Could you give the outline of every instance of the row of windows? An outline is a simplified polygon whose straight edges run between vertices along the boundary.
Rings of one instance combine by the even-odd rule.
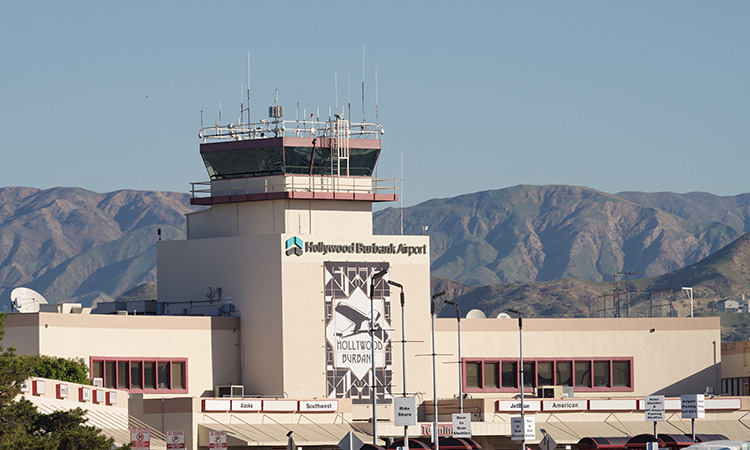
[[[632,390],[632,359],[619,359],[529,360],[524,359],[523,366],[525,388],[553,385],[571,386],[576,389],[626,391]],[[519,381],[518,360],[470,360],[464,360],[464,384],[467,392],[496,391],[510,391],[519,389]]]
[[[331,148],[293,147],[269,147],[265,148],[239,149],[201,153],[208,172],[212,180],[221,179],[289,174],[332,175]],[[349,148],[349,158],[340,160],[342,172],[346,173],[346,164],[350,176],[371,176],[380,153],[380,149]]]
[[[750,378],[746,377],[742,377],[740,378],[725,378],[721,380],[721,393],[723,394],[737,396],[745,396],[750,394],[750,390],[749,388],[750,382]]]
[[[133,392],[187,392],[186,359],[167,360],[163,359],[106,359],[92,358],[91,363],[92,378],[102,378],[105,387],[110,388],[124,389]]]

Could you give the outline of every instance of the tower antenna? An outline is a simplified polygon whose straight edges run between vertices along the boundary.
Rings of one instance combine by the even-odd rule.
[[[347,75],[348,81],[348,119],[351,124],[351,92],[350,71],[350,65],[348,65],[348,77]]]
[[[362,85],[362,121],[364,124],[365,120],[365,46],[363,43],[363,48],[362,65],[363,69],[362,74],[363,72]]]
[[[334,78],[335,98],[335,103],[336,107],[335,108],[335,113],[337,117],[338,115],[338,97],[337,78],[337,71],[335,71],[334,74]]]
[[[376,117],[375,124],[379,123],[378,100],[378,76],[377,67],[375,67],[375,113]]]
[[[252,123],[253,119],[250,115],[250,52],[247,52],[247,123]]]

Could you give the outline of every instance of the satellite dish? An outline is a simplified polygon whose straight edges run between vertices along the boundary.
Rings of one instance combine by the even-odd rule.
[[[18,287],[11,292],[11,304],[19,313],[35,313],[39,312],[41,304],[48,304],[47,300],[40,294],[30,288]]]
[[[214,290],[211,286],[207,286],[205,290],[205,296],[209,299],[213,299],[214,295]]]
[[[498,314],[496,318],[499,319],[509,319],[513,318],[508,314],[503,312],[499,314]]]
[[[478,309],[472,309],[467,313],[466,318],[469,319],[485,319],[486,317],[485,313],[482,311]]]

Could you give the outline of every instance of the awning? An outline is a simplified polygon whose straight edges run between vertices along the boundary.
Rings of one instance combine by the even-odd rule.
[[[479,444],[478,442],[471,438],[461,438],[462,440],[467,442],[471,447],[474,450],[480,450],[483,448]]]
[[[439,449],[450,450],[472,450],[472,446],[466,440],[455,438],[450,437],[446,438],[439,439],[438,447]]]
[[[537,429],[544,428],[558,444],[576,444],[582,439],[600,437],[619,437],[628,439],[634,436],[653,433],[653,423],[644,421],[611,421],[601,422],[579,421],[558,421],[536,422]],[[699,419],[695,421],[696,434],[719,434],[732,439],[750,441],[750,426],[737,420],[713,420]],[[660,433],[673,434],[682,434],[691,435],[691,422],[687,420],[673,420],[658,423],[658,429]]]
[[[326,423],[316,424],[312,423],[306,424],[283,424],[275,423],[253,424],[241,422],[242,423],[204,423],[198,425],[198,446],[209,446],[209,431],[227,431],[227,443],[229,447],[237,446],[254,447],[286,447],[288,442],[287,434],[290,430],[294,432],[292,436],[296,445],[300,446],[335,447],[349,432],[353,432],[364,443],[373,438],[348,424],[336,424]]]
[[[695,442],[699,443],[702,442],[706,442],[720,440],[728,440],[728,437],[725,436],[720,434],[696,434],[695,437]]]
[[[627,442],[627,438],[623,437],[613,437],[586,437],[581,439],[577,444],[579,450],[599,449],[604,450],[620,450],[625,448],[625,443]]]
[[[417,439],[409,438],[409,448],[412,449],[427,450],[431,449],[431,446]],[[394,449],[398,447],[402,447],[404,443],[404,439],[400,439],[393,442],[388,448],[389,450]]]
[[[658,436],[659,440],[664,443],[666,447],[673,449],[678,449],[686,447],[691,445],[695,442],[692,439],[692,437],[685,434],[665,434],[659,433]]]

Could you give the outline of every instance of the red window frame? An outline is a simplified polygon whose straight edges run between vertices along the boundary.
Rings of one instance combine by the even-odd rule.
[[[126,391],[132,393],[145,393],[149,394],[156,393],[161,393],[184,394],[188,393],[188,369],[187,358],[159,358],[151,357],[133,358],[111,357],[97,357],[91,356],[89,365],[92,378],[94,363],[102,362],[102,379],[107,380],[107,363],[110,362],[114,363],[114,388]],[[154,363],[154,388],[132,388],[131,363],[140,363],[141,379],[142,386],[146,386],[145,375],[145,363]],[[172,372],[174,363],[182,363],[183,377],[183,388],[177,389],[172,389]],[[168,363],[167,384],[169,388],[159,388],[159,363]],[[127,388],[119,388],[119,372],[118,367],[121,362],[127,362]]]
[[[634,392],[634,370],[632,357],[593,357],[589,358],[524,358],[524,364],[533,364],[534,378],[531,382],[532,387],[525,387],[524,392],[532,392],[537,385],[538,379],[538,363],[552,363],[553,385],[557,383],[557,364],[561,362],[571,363],[573,387],[576,392]],[[519,376],[517,372],[520,359],[506,358],[462,358],[463,375],[462,386],[465,393],[513,393],[519,391]],[[484,364],[494,363],[498,364],[500,387],[484,387]],[[609,375],[608,386],[594,386],[594,363],[609,362]],[[614,386],[614,362],[627,362],[629,367],[629,379],[626,386]],[[575,365],[578,361],[589,363],[590,370],[589,377],[591,387],[576,386],[576,378]],[[513,387],[502,387],[502,363],[516,363],[516,374]],[[466,378],[466,363],[479,363],[479,388],[468,386]],[[526,371],[524,377],[524,384],[529,384]]]

